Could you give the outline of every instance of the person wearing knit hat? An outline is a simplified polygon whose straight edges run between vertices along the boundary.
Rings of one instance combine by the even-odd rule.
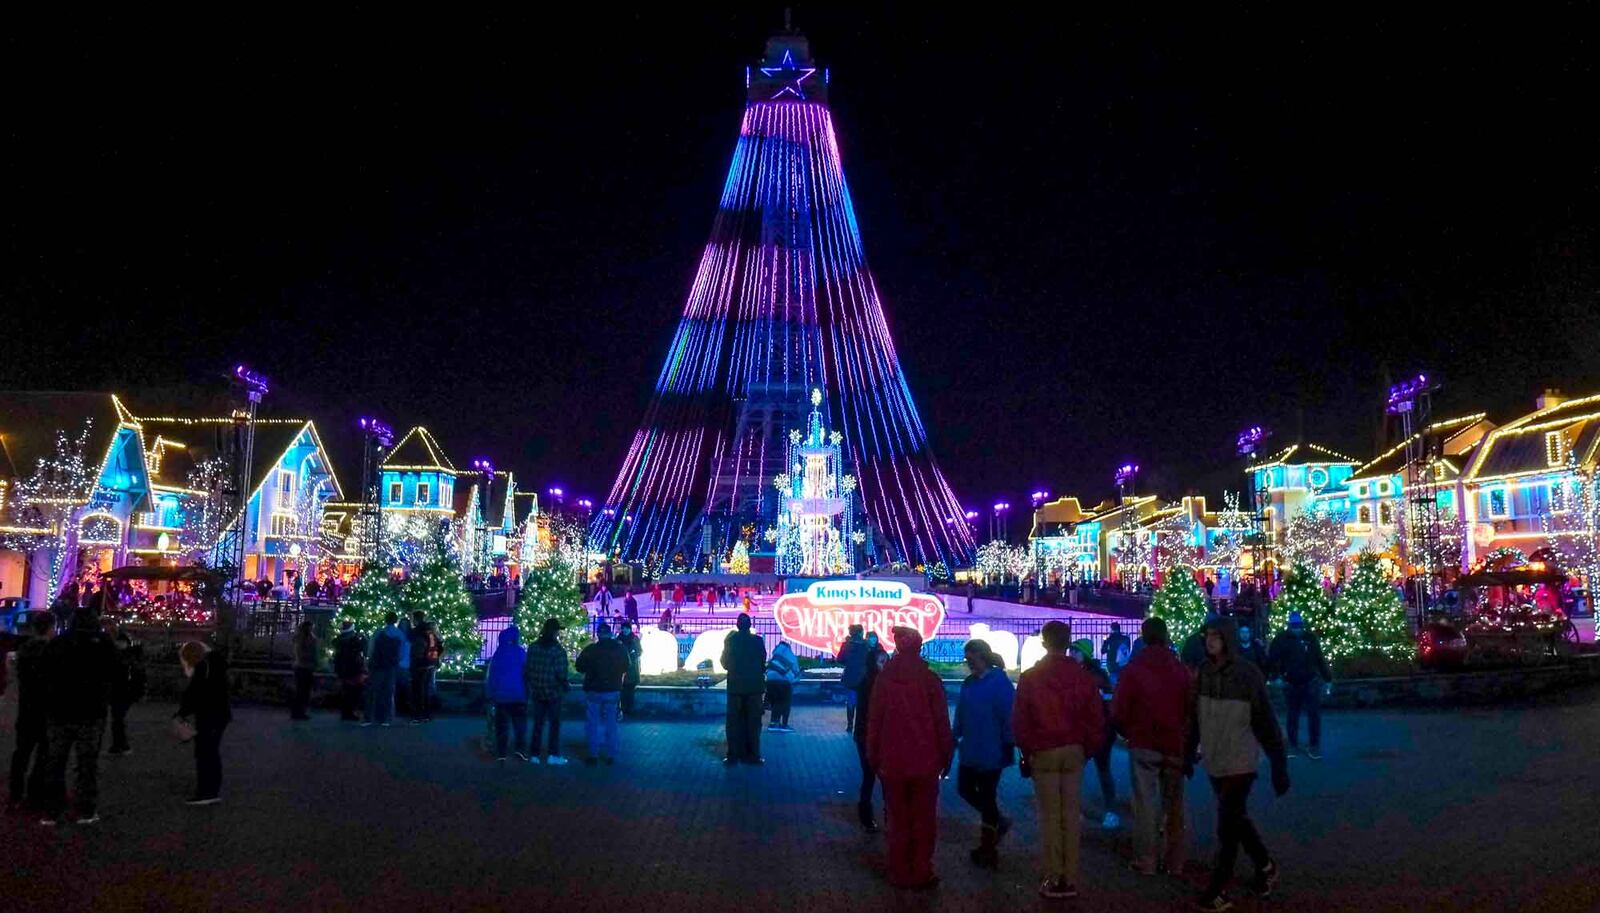
[[[949,770],[955,748],[943,684],[921,656],[922,638],[917,630],[898,626],[891,631],[897,650],[880,671],[869,703],[867,749],[869,761],[882,782],[887,808],[889,882],[899,888],[926,889],[938,884],[931,866],[937,834],[937,806],[940,776]]]

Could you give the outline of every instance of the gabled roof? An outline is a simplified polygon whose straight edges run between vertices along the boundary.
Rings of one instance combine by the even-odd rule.
[[[249,476],[249,489],[252,497],[265,483],[284,455],[303,434],[309,433],[315,446],[323,455],[337,499],[343,494],[335,469],[313,421],[301,418],[256,418]],[[193,417],[138,417],[149,447],[157,436],[181,442],[189,462],[194,465],[207,458],[227,451],[227,436],[235,426],[232,416]],[[180,487],[187,482],[186,476],[174,476],[163,464],[160,479],[161,484]]]
[[[455,467],[450,462],[429,431],[424,426],[414,426],[382,461],[382,468],[393,470],[405,469],[456,472]]]
[[[503,523],[507,499],[507,492],[515,488],[514,472],[494,470],[494,485],[485,499],[483,488],[485,479],[484,472],[477,470],[465,470],[457,473],[455,505],[458,516],[463,514],[469,503],[464,492],[469,490],[477,494],[479,514],[484,525],[491,527],[500,527]],[[517,493],[515,497],[522,498],[524,493]]]
[[[197,453],[180,441],[158,433],[145,439],[146,457],[152,484],[182,489],[188,485],[190,475],[198,464]]]
[[[1249,466],[1245,472],[1254,472],[1255,470],[1283,464],[1347,463],[1358,464],[1359,460],[1329,448],[1310,442],[1303,442],[1290,445],[1267,458],[1262,462]]]
[[[538,493],[518,491],[514,493],[515,509],[515,523],[519,526],[525,522],[530,514],[537,510],[538,504]]]
[[[0,470],[12,477],[30,477],[40,461],[55,455],[57,433],[62,432],[74,440],[88,419],[91,423],[85,450],[85,460],[90,466],[99,467],[119,427],[126,424],[137,428],[137,423],[113,393],[42,391],[44,392],[0,391]]]
[[[1495,426],[1486,419],[1486,414],[1482,412],[1430,424],[1425,431],[1411,435],[1367,463],[1357,468],[1350,478],[1351,482],[1397,475],[1405,469],[1406,446],[1424,434],[1442,437],[1440,452],[1445,457],[1458,456],[1469,451]],[[1451,474],[1459,471],[1459,460],[1443,459]]]
[[[1564,402],[1526,415],[1490,433],[1479,447],[1466,474],[1468,481],[1561,470],[1566,461],[1552,467],[1547,449],[1546,433],[1560,434],[1564,451],[1573,455],[1578,466],[1594,466],[1600,446],[1600,394]]]

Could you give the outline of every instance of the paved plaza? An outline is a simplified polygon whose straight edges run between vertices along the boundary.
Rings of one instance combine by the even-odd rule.
[[[965,859],[977,822],[948,783],[941,799],[940,888],[929,894],[898,893],[882,881],[884,838],[860,833],[852,817],[857,763],[837,708],[797,707],[794,734],[765,737],[766,767],[721,767],[721,726],[713,720],[625,723],[623,760],[614,767],[496,765],[479,752],[483,720],[457,716],[419,728],[353,729],[327,714],[295,726],[279,708],[241,707],[225,742],[225,802],[209,809],[182,805],[192,785],[191,756],[164,731],[170,704],[135,707],[132,756],[102,761],[102,824],[46,829],[19,815],[0,822],[7,867],[5,910],[447,910],[796,911],[1058,909],[1124,911],[1180,909],[1192,887],[1167,878],[1140,878],[1122,867],[1126,837],[1086,825],[1081,899],[1068,904],[1037,899],[1034,814],[1028,785],[1009,772],[1002,783],[1002,805],[1018,820],[997,873],[975,870]],[[1279,910],[1600,910],[1592,795],[1600,733],[1600,691],[1591,688],[1512,708],[1328,714],[1326,759],[1293,761],[1294,791],[1280,801],[1258,787],[1252,808],[1285,873],[1270,907]],[[1212,845],[1209,787],[1196,777],[1189,796],[1197,857],[1208,858]],[[1115,756],[1121,812],[1128,815],[1125,756]],[[580,756],[581,725],[571,720],[564,733],[570,755]],[[1085,778],[1084,807],[1099,811],[1093,773]],[[9,754],[13,697],[0,715]],[[1269,907],[1241,898],[1242,910]]]

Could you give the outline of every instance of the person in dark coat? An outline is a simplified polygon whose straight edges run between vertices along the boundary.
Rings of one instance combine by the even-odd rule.
[[[133,639],[126,630],[118,630],[111,636],[117,660],[109,696],[112,742],[107,754],[114,757],[129,754],[131,750],[127,734],[126,715],[131,706],[143,698],[146,685],[145,663],[142,645]]]
[[[189,680],[176,715],[193,726],[197,778],[196,791],[187,804],[197,806],[219,804],[222,779],[220,744],[225,730],[232,718],[225,657],[220,652],[212,651],[201,643],[193,641],[184,644],[180,650],[180,659],[185,673]]]
[[[876,679],[868,723],[868,757],[882,782],[888,810],[888,875],[890,883],[899,888],[926,889],[938,884],[931,865],[937,837],[937,807],[940,775],[949,770],[955,749],[943,684],[921,656],[921,633],[905,626],[892,629],[897,650]]]
[[[334,646],[334,671],[341,684],[341,721],[354,722],[360,719],[357,711],[362,705],[363,686],[367,674],[366,663],[366,641],[354,628],[352,621],[346,620],[342,624]]]
[[[16,742],[11,758],[9,784],[9,801],[11,809],[19,809],[29,803],[42,804],[44,800],[48,749],[48,722],[46,708],[48,686],[46,652],[56,632],[55,617],[41,612],[30,620],[31,636],[17,648],[16,668],[17,692]]]
[[[836,656],[836,661],[842,668],[840,683],[846,694],[846,732],[854,732],[857,715],[858,695],[861,682],[865,674],[869,652],[864,635],[864,627],[858,623],[849,626],[847,639],[842,644]]]
[[[75,804],[79,824],[98,823],[98,764],[101,742],[106,725],[110,690],[118,662],[111,639],[101,630],[95,613],[82,608],[73,615],[68,632],[52,640],[45,652],[46,714],[48,724],[45,811],[41,824],[54,825],[61,821],[66,805],[65,772],[69,754],[76,755]]]
[[[981,815],[980,844],[969,853],[974,864],[991,869],[998,866],[997,846],[1012,823],[1001,814],[997,802],[997,789],[1003,769],[1013,764],[1014,740],[1011,728],[1014,688],[1004,669],[1003,660],[982,640],[969,640],[964,647],[964,657],[971,673],[962,684],[952,731],[958,750],[958,794]]]
[[[886,652],[873,645],[865,653],[863,676],[856,689],[856,705],[859,717],[853,732],[853,739],[856,745],[862,778],[858,795],[858,817],[864,830],[869,833],[876,833],[879,829],[874,817],[872,796],[877,777],[867,753],[868,722],[869,717],[872,691],[880,671],[888,657]]]
[[[598,638],[581,651],[575,663],[576,670],[583,675],[586,706],[586,734],[588,750],[585,765],[594,766],[603,760],[608,765],[613,763],[620,749],[620,736],[617,719],[620,694],[628,669],[628,656],[625,648],[614,638],[610,626],[602,622],[597,627]]]
[[[443,651],[443,642],[434,625],[426,619],[425,613],[419,610],[413,613],[413,624],[409,636],[411,675],[411,711],[413,724],[431,722],[431,699],[436,671],[442,659]]]
[[[1320,701],[1323,688],[1333,679],[1316,634],[1307,627],[1300,612],[1290,613],[1287,629],[1273,640],[1269,653],[1268,663],[1274,674],[1283,678],[1287,718],[1288,753],[1299,753],[1299,722],[1302,710],[1307,717],[1309,730],[1309,745],[1305,755],[1313,760],[1320,759],[1320,738],[1321,734]]]
[[[630,622],[625,621],[620,624],[620,632],[617,639],[627,652],[628,665],[620,694],[619,705],[621,716],[630,717],[634,714],[634,698],[641,676],[642,645]]]
[[[1154,617],[1144,620],[1141,635],[1151,647],[1130,661],[1117,681],[1112,707],[1113,724],[1127,738],[1134,813],[1134,858],[1130,868],[1147,876],[1162,870],[1175,876],[1181,875],[1186,855],[1184,804],[1183,749],[1187,733],[1190,674],[1168,647],[1168,630],[1164,619]]]
[[[730,766],[740,763],[764,764],[760,751],[761,726],[763,713],[762,699],[766,689],[765,669],[767,656],[763,639],[752,632],[752,619],[747,613],[738,615],[736,631],[728,633],[720,659],[721,664],[726,671],[727,707],[725,726],[727,750],[723,763]]]
[[[532,753],[539,763],[559,766],[568,763],[561,754],[560,731],[561,701],[568,689],[568,654],[559,641],[560,623],[558,619],[548,617],[543,623],[539,637],[528,650],[524,673],[525,687],[533,706]],[[543,732],[548,724],[548,740],[543,739]]]
[[[291,719],[299,721],[309,720],[308,709],[320,644],[313,630],[313,622],[305,619],[298,627],[292,643],[293,655],[294,696],[291,705]]]

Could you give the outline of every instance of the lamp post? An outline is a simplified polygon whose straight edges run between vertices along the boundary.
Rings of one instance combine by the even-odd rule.
[[[482,541],[478,545],[479,563],[493,564],[492,542],[490,538],[488,519],[488,506],[491,502],[495,472],[492,462],[486,458],[473,459],[472,467],[483,474],[485,478],[483,499],[481,499],[479,516],[484,520],[479,528]]]
[[[364,437],[362,479],[363,501],[362,505],[363,523],[362,530],[364,561],[375,561],[381,560],[384,529],[382,513],[381,471],[381,455],[393,444],[393,429],[381,420],[370,417],[361,417],[358,422]]]
[[[1252,478],[1251,492],[1252,496],[1252,575],[1256,581],[1260,597],[1264,598],[1268,590],[1265,569],[1268,552],[1268,535],[1266,510],[1270,493],[1266,475],[1262,475],[1259,485],[1255,484],[1256,480]],[[1239,434],[1236,443],[1236,453],[1245,459],[1247,474],[1262,444],[1272,433],[1258,424],[1245,429]]]
[[[587,531],[594,504],[592,499],[580,498],[575,502],[580,511],[581,519],[579,531],[580,571],[584,581],[588,581],[588,570]]]
[[[994,503],[991,527],[991,538],[1004,540],[1006,536],[1005,514],[1010,510],[1011,505],[1007,502],[1002,501]]]

